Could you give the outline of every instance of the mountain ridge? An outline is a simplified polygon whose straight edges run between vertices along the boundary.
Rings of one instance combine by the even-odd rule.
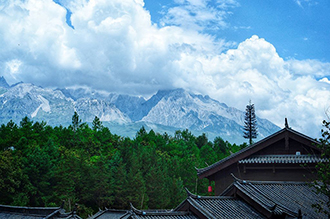
[[[174,130],[183,129],[188,129],[197,135],[206,133],[210,140],[217,136],[234,143],[241,143],[245,141],[242,136],[244,123],[244,112],[213,99],[208,96],[191,93],[181,88],[169,90],[160,90],[148,99],[134,96],[112,93],[102,93],[89,89],[79,88],[75,89],[71,88],[55,89],[44,88],[28,83],[20,83],[9,86],[2,76],[0,82],[1,91],[0,96],[0,122],[4,124],[11,120],[18,124],[23,117],[28,116],[34,121],[44,121],[53,126],[63,125],[64,126],[70,125],[72,116],[76,110],[83,122],[91,123],[96,115],[107,126],[111,127],[111,131],[122,136],[134,137],[132,131],[136,133],[139,125],[144,126],[148,129],[153,129],[157,132],[171,132],[168,134],[174,134]],[[275,132],[280,129],[268,120],[257,117],[259,130],[259,138],[265,137]]]

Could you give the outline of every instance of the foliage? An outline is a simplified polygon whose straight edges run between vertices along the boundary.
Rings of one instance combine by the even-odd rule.
[[[316,167],[317,168],[318,180],[313,182],[313,186],[318,194],[323,194],[327,196],[328,197],[326,202],[320,201],[317,203],[313,204],[313,206],[319,213],[323,213],[329,216],[330,218],[330,210],[329,212],[330,206],[330,163],[328,162],[321,162],[323,163],[318,163]],[[323,124],[325,128],[321,130],[322,136],[321,140],[320,138],[319,140],[320,144],[318,145],[322,152],[322,157],[328,159],[329,159],[330,155],[330,122],[323,120]]]
[[[257,122],[255,112],[254,104],[251,103],[251,100],[246,107],[245,117],[244,126],[243,138],[249,139],[249,143],[250,145],[254,142],[253,141],[252,139],[257,138],[258,133],[257,128]]]
[[[205,134],[196,137],[188,130],[176,131],[174,138],[166,133],[162,134],[156,133],[152,130],[148,132],[144,127],[139,130],[134,139],[126,138],[114,135],[96,116],[91,127],[79,120],[79,115],[75,112],[72,118],[72,125],[65,127],[60,126],[52,127],[43,122],[33,122],[27,116],[17,125],[11,121],[0,126],[0,204],[32,206],[59,206],[64,199],[66,210],[73,210],[75,203],[79,203],[78,212],[82,217],[97,212],[99,208],[105,208],[128,209],[130,203],[139,208],[170,209],[178,205],[186,196],[184,187],[195,193],[208,196],[207,187],[209,183],[207,179],[198,180],[195,167],[201,168],[213,163],[239,150],[241,146],[232,145],[219,137],[212,142],[208,140]]]

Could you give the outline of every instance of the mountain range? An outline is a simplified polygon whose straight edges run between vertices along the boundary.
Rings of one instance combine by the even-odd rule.
[[[198,135],[205,133],[211,141],[217,136],[232,143],[240,143],[248,141],[242,137],[244,122],[244,112],[213,99],[208,96],[199,95],[188,92],[183,89],[165,90],[160,90],[149,99],[145,99],[141,97],[112,93],[100,92],[87,88],[62,88],[54,89],[44,88],[28,83],[22,82],[9,86],[4,77],[0,77],[0,123],[5,124],[11,120],[18,124],[23,117],[27,116],[34,121],[45,121],[49,125],[55,126],[59,125],[66,126],[70,125],[74,111],[76,111],[83,122],[91,123],[96,116],[102,121],[103,125],[109,127],[111,132],[123,136],[134,137],[137,131],[143,126],[148,130],[152,129],[156,132],[162,133],[166,132],[173,135],[176,130],[189,129],[193,134]],[[258,139],[263,138],[279,130],[279,127],[267,120],[257,117],[258,131]]]

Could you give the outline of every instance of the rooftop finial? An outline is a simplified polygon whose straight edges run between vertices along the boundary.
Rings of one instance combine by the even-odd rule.
[[[62,200],[62,205],[61,203],[60,209],[63,209],[65,204],[65,200]]]
[[[288,122],[286,117],[285,119],[285,128],[289,128]]]

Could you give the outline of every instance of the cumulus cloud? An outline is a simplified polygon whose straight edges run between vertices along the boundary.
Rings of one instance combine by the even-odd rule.
[[[230,12],[230,8],[239,6],[235,0],[217,1],[217,5],[210,5],[208,0],[177,0],[175,7],[166,9],[162,27],[152,23],[150,13],[145,9],[143,0],[62,0],[60,5],[50,0],[28,0],[22,1],[10,0],[0,6],[0,41],[3,46],[0,50],[0,66],[6,79],[11,83],[19,81],[30,82],[44,86],[60,87],[81,85],[108,91],[149,96],[160,89],[183,88],[196,93],[207,94],[225,104],[244,110],[250,99],[255,103],[257,115],[266,118],[283,128],[284,117],[288,117],[291,126],[306,134],[316,136],[325,117],[325,111],[330,105],[330,85],[327,77],[330,73],[330,64],[314,60],[285,60],[278,55],[275,47],[264,39],[255,35],[235,46],[231,43],[207,34],[203,34],[203,27],[210,28],[210,24],[215,21],[224,26],[228,25],[225,19]],[[66,22],[68,9],[72,13],[70,18],[73,28]]]

